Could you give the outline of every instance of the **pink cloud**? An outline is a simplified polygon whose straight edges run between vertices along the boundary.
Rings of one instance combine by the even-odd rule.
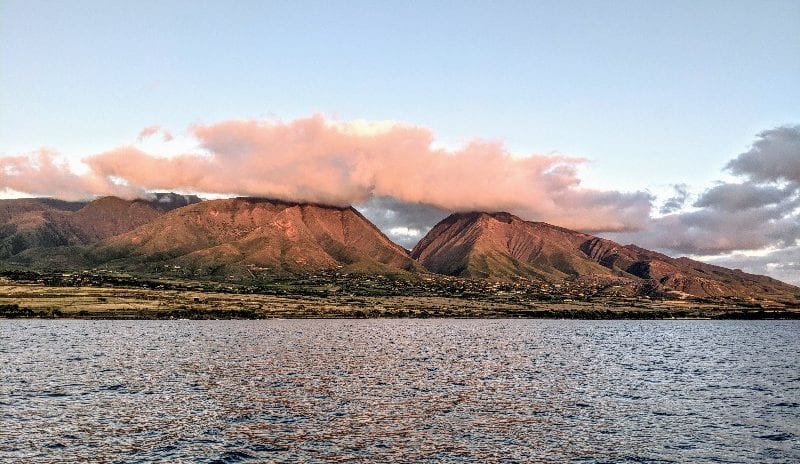
[[[76,200],[89,198],[99,195],[113,195],[129,198],[135,198],[143,195],[144,191],[136,188],[118,184],[107,177],[93,172],[82,174],[74,174],[66,163],[59,162],[55,153],[47,149],[41,149],[35,152],[18,156],[0,157],[0,189],[12,190],[35,195],[51,196],[67,200]]]
[[[430,129],[397,124],[382,127],[377,130],[358,124],[329,122],[319,115],[286,123],[238,120],[196,126],[191,129],[202,151],[169,158],[152,155],[130,147],[121,148],[88,158],[86,162],[97,174],[125,179],[129,184],[148,189],[176,189],[212,193],[225,193],[344,205],[362,202],[373,196],[390,196],[403,201],[424,203],[451,210],[508,210],[533,218],[588,230],[625,230],[638,228],[649,216],[650,200],[648,195],[598,191],[581,188],[576,168],[584,159],[557,155],[512,156],[500,143],[476,140],[457,150],[433,149],[434,138]]]
[[[428,128],[392,123],[334,122],[317,115],[284,123],[249,120],[235,120],[191,127],[191,133],[198,141],[198,149],[193,152],[169,157],[148,153],[131,146],[121,147],[84,159],[91,172],[74,178],[76,191],[103,194],[120,189],[120,180],[128,185],[124,189],[193,191],[200,193],[233,194],[342,205],[361,203],[374,196],[392,197],[402,201],[426,204],[453,211],[486,210],[506,210],[533,220],[541,220],[584,230],[631,230],[640,228],[649,218],[651,199],[648,194],[611,192],[582,188],[576,171],[584,159],[559,155],[513,156],[501,143],[475,140],[457,149],[434,148],[434,135]],[[148,136],[162,129],[155,126],[144,129],[140,135]],[[70,193],[66,185],[57,191],[61,196]]]
[[[152,125],[154,126],[149,126],[142,129],[138,134],[137,141],[141,141],[152,136],[160,131],[161,127],[158,125]]]

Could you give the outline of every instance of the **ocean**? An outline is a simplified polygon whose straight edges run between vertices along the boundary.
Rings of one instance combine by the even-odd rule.
[[[800,462],[800,321],[721,321],[687,320],[629,321],[429,319],[362,320],[152,321],[0,320],[0,463],[82,462],[570,462],[698,462],[731,463]]]

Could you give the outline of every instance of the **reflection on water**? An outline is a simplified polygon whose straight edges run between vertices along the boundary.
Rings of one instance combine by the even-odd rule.
[[[319,462],[342,461],[517,462],[521,461],[636,462],[800,462],[800,321],[602,321],[476,320],[105,321],[0,320],[0,462],[152,462]]]

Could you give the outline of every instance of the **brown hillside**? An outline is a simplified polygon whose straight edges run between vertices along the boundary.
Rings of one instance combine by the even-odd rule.
[[[702,263],[686,258],[677,259],[632,245],[623,245],[604,239],[539,222],[529,222],[507,213],[459,213],[450,216],[435,226],[411,252],[429,271],[457,276],[501,278],[520,277],[556,282],[569,278],[594,278],[623,279],[633,286],[668,293],[701,296],[740,296],[771,295],[781,299],[793,299],[800,292],[798,288],[764,276],[759,276]]]
[[[102,242],[98,247],[99,254],[108,260],[174,266],[191,269],[195,274],[216,274],[238,270],[255,268],[273,273],[298,272],[345,267],[350,270],[368,272],[393,272],[419,268],[405,250],[392,242],[354,209],[247,198],[237,198],[204,202],[176,210],[134,230]]]
[[[125,200],[115,197],[105,197],[89,202],[66,202],[50,199],[20,199],[0,201],[0,257],[9,257],[30,249],[93,244],[101,240],[126,232],[149,222],[169,210],[195,201],[196,197],[188,197],[172,194],[157,194],[153,200]]]

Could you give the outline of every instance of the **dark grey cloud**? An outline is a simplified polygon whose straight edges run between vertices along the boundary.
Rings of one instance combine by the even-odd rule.
[[[727,165],[728,169],[742,178],[737,182],[722,182],[706,190],[692,205],[694,209],[686,211],[682,208],[688,197],[686,190],[677,188],[675,197],[667,200],[661,210],[666,216],[651,219],[647,228],[638,232],[607,233],[603,235],[615,240],[636,244],[671,254],[720,255],[742,250],[783,249],[794,247],[800,239],[800,150],[800,126],[784,126],[759,133],[750,150],[739,155]]]
[[[602,236],[626,243],[633,243],[647,248],[659,250],[671,255],[714,255],[727,253],[737,250],[755,250],[770,247],[784,247],[793,245],[800,236],[800,217],[796,214],[786,214],[777,208],[757,208],[732,212],[707,208],[695,211],[678,213],[653,219],[648,230],[631,233],[607,233]]]
[[[794,285],[800,285],[800,246],[793,246],[776,250],[762,256],[747,256],[741,253],[707,260],[713,264],[736,269],[741,269],[746,272],[763,275],[769,275],[775,278]]]
[[[759,208],[779,204],[790,198],[796,190],[795,186],[780,188],[773,185],[762,185],[751,182],[743,183],[724,183],[713,187],[703,193],[693,206],[701,208],[711,208],[723,211],[730,212],[754,208]]]
[[[689,196],[688,186],[685,184],[674,184],[673,189],[675,194],[664,202],[659,211],[662,214],[667,214],[672,213],[681,209],[685,206]]]
[[[755,181],[764,182],[800,182],[800,125],[787,125],[764,131],[757,135],[757,139],[750,149],[729,162],[726,167],[733,174],[745,176]]]
[[[392,240],[402,246],[409,249],[413,248],[420,239],[437,223],[449,215],[451,211],[419,203],[405,202],[389,197],[374,197],[362,204],[355,206],[361,213],[377,226]]]

